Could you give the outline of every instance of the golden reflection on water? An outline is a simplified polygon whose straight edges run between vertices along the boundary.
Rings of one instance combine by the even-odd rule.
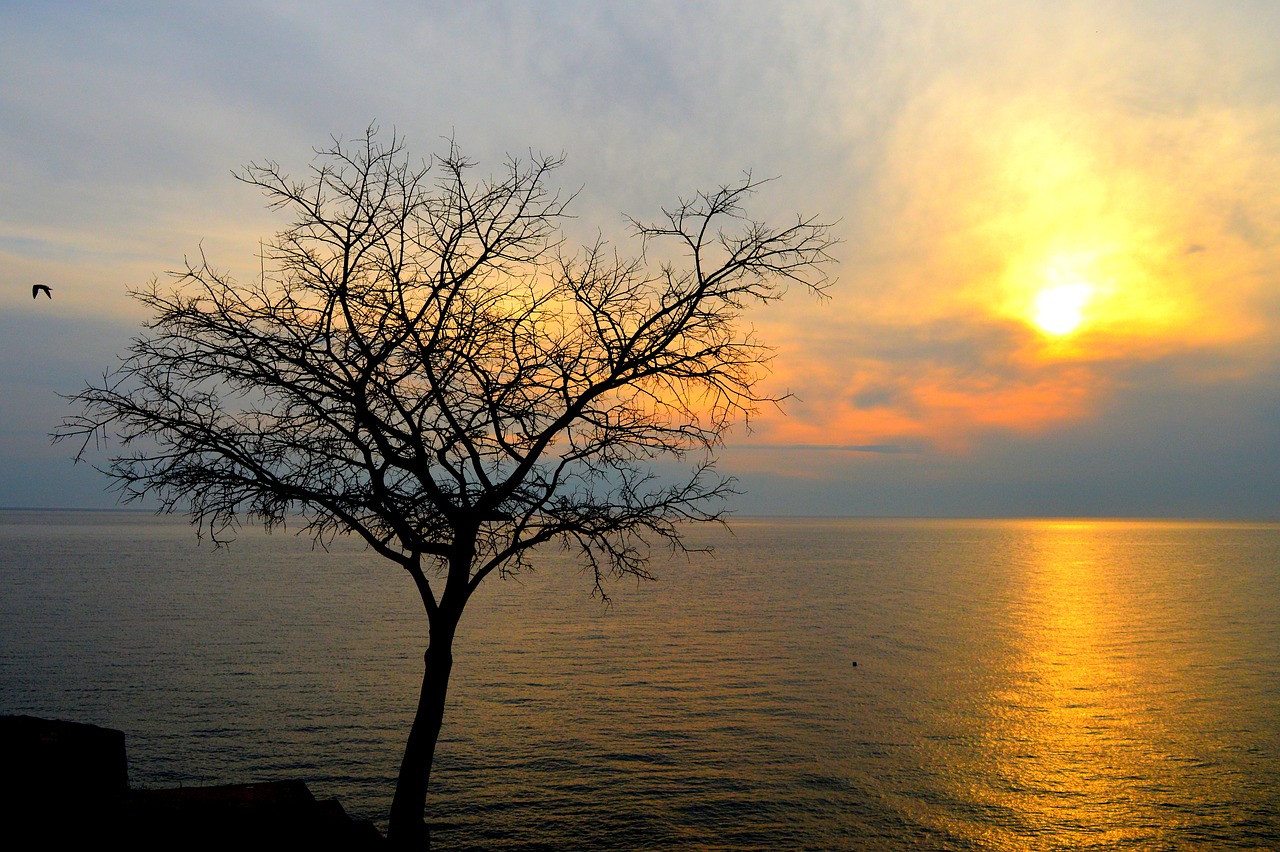
[[[1013,649],[1007,680],[991,694],[986,736],[988,804],[1009,813],[1009,822],[1022,825],[1016,836],[985,838],[997,848],[1024,849],[1028,833],[1041,838],[1044,848],[1109,847],[1151,837],[1151,825],[1168,821],[1150,812],[1157,804],[1149,792],[1134,786],[1168,775],[1158,765],[1163,757],[1152,744],[1166,739],[1152,734],[1162,726],[1162,713],[1170,711],[1143,699],[1151,693],[1153,656],[1140,650],[1148,640],[1139,579],[1130,570],[1131,554],[1120,552],[1124,539],[1112,535],[1116,522],[1037,522],[1023,527],[1025,537],[1014,564],[1017,593],[1012,599],[1009,626]]]

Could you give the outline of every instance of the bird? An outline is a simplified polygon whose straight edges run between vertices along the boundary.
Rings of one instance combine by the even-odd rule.
[[[51,288],[46,284],[32,284],[32,295],[33,299],[37,298],[39,293],[43,291],[46,296],[51,299]]]

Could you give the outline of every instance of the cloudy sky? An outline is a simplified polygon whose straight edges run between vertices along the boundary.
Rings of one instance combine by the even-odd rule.
[[[579,193],[574,228],[626,244],[623,212],[647,219],[681,195],[736,179],[744,169],[778,178],[753,200],[752,214],[775,222],[803,212],[838,222],[837,283],[824,303],[800,293],[750,319],[777,352],[768,386],[795,398],[731,436],[722,463],[748,489],[737,505],[745,514],[1280,517],[1280,5],[1273,2],[734,2],[43,4],[0,1],[0,506],[111,506],[104,479],[46,436],[67,411],[59,396],[102,374],[145,318],[126,292],[202,249],[217,265],[253,278],[258,240],[282,225],[230,171],[269,158],[299,173],[331,135],[357,136],[372,122],[396,131],[425,159],[453,138],[468,155],[498,170],[506,152],[566,152],[558,183]],[[30,298],[35,281],[53,286],[53,300]]]

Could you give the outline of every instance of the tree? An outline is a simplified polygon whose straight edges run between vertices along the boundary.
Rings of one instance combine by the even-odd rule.
[[[264,250],[263,273],[257,284],[239,283],[204,257],[132,294],[154,314],[117,368],[69,399],[80,411],[63,421],[54,439],[83,438],[78,460],[91,444],[114,438],[123,448],[106,469],[127,502],[150,496],[165,511],[183,511],[216,542],[225,541],[242,518],[270,529],[296,516],[319,541],[352,534],[412,577],[429,622],[419,705],[406,744],[390,815],[390,838],[401,845],[430,843],[423,816],[431,766],[444,712],[455,632],[467,602],[485,577],[521,570],[532,548],[556,540],[579,553],[600,594],[607,575],[646,576],[651,544],[681,549],[684,521],[722,521],[734,480],[716,473],[714,453],[731,424],[771,401],[756,385],[770,354],[740,322],[748,303],[775,301],[794,282],[820,293],[832,243],[827,226],[807,217],[776,228],[746,218],[741,204],[761,184],[752,177],[678,203],[653,225],[629,220],[642,246],[637,257],[623,257],[600,241],[570,254],[560,233],[567,202],[546,186],[561,158],[509,159],[500,177],[473,181],[472,164],[454,147],[431,163],[413,164],[396,137],[384,143],[374,128],[353,144],[333,139],[303,180],[291,180],[276,162],[248,165],[238,176],[293,220]],[[655,460],[684,461],[680,478],[654,473]]]

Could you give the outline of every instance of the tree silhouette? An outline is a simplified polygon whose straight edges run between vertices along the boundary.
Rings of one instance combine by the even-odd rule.
[[[748,303],[776,301],[791,282],[821,292],[831,239],[826,225],[805,217],[776,228],[746,218],[740,204],[760,185],[749,174],[735,184],[681,201],[652,224],[630,221],[641,245],[637,257],[622,257],[600,241],[570,254],[560,233],[567,202],[546,187],[560,157],[510,158],[499,178],[471,180],[472,164],[454,148],[429,164],[414,165],[395,136],[383,143],[374,128],[355,142],[332,141],[303,180],[291,180],[277,163],[252,164],[238,175],[293,220],[265,249],[264,273],[256,285],[239,282],[200,259],[133,294],[154,316],[116,369],[69,399],[80,411],[62,422],[54,439],[83,438],[78,458],[93,444],[114,438],[123,448],[106,469],[127,502],[150,496],[166,511],[183,511],[217,543],[242,519],[274,527],[296,517],[319,541],[351,533],[412,577],[430,623],[423,681],[390,812],[390,838],[401,845],[430,843],[423,817],[429,777],[445,704],[455,631],[471,594],[488,575],[521,570],[533,547],[557,541],[579,553],[598,589],[609,574],[646,576],[651,544],[680,548],[684,521],[720,521],[734,481],[715,472],[713,455],[729,425],[770,401],[756,385],[770,354],[740,321]],[[683,460],[683,476],[656,475],[654,461]]]

